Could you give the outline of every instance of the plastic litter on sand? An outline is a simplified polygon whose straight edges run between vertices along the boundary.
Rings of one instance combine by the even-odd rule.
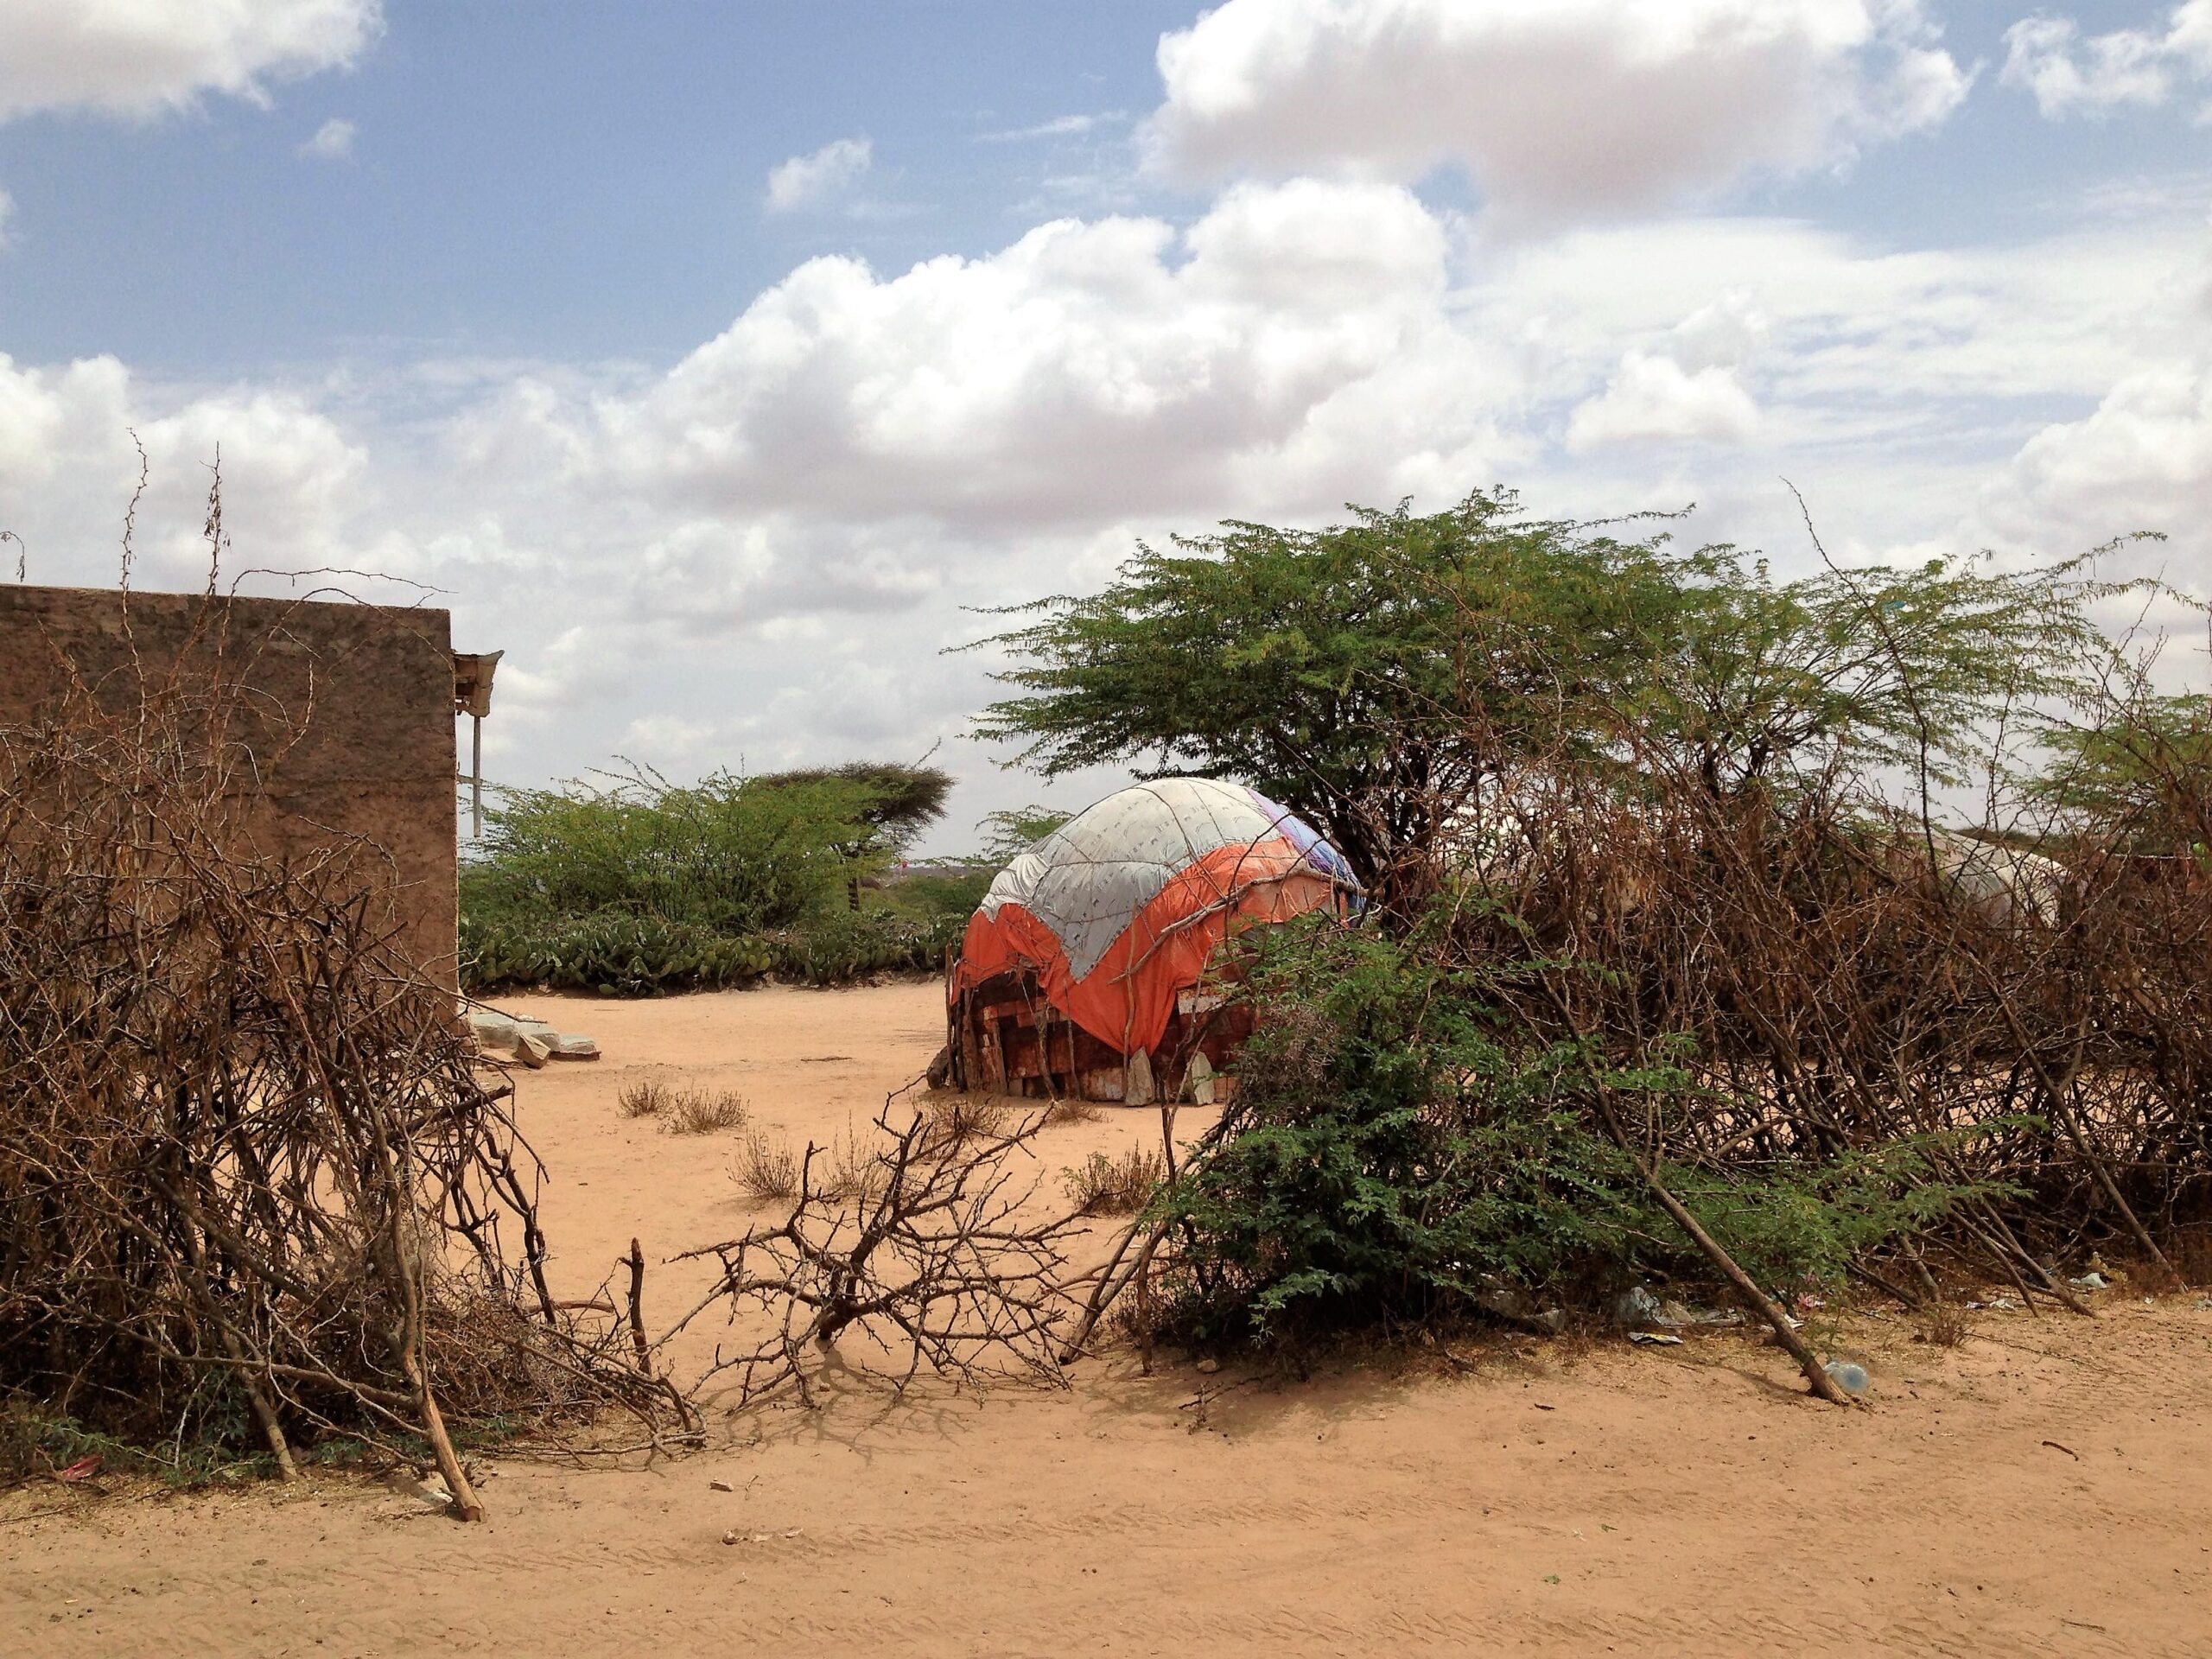
[[[1864,1395],[1871,1386],[1871,1376],[1864,1367],[1854,1363],[1832,1360],[1824,1363],[1823,1369],[1833,1382],[1846,1394],[1853,1397]]]

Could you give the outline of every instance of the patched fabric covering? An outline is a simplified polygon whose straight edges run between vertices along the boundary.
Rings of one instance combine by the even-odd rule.
[[[995,880],[970,924],[953,991],[1014,965],[1035,969],[1054,1003],[1096,1035],[1127,1053],[1157,1042],[1176,991],[1195,982],[1233,912],[1275,920],[1327,904],[1351,880],[1342,857],[1295,816],[1246,785],[1179,777],[1135,785],[1101,801],[1010,863]]]

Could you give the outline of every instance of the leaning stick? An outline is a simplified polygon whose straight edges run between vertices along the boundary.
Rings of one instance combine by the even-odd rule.
[[[650,1344],[646,1335],[642,1313],[642,1296],[645,1267],[639,1240],[633,1236],[629,1255],[626,1261],[630,1271],[627,1303],[628,1323],[640,1373],[649,1377],[653,1375]]]
[[[1660,1180],[1655,1169],[1627,1135],[1602,1090],[1594,1097],[1610,1135],[1629,1156],[1656,1198],[1751,1309],[1774,1329],[1777,1339],[1800,1365],[1814,1394],[1833,1404],[1849,1405],[1856,1403],[1837,1386],[1809,1345],[1801,1337],[1785,1312],[1762,1291],[1758,1285]]]
[[[1130,1224],[1101,1274],[1076,1331],[1064,1346],[1059,1363],[1065,1366],[1080,1356],[1096,1325],[1112,1302],[1135,1276],[1147,1267],[1150,1256],[1165,1233],[1168,1224],[1162,1222],[1152,1230],[1130,1273],[1116,1281],[1115,1273],[1136,1237],[1140,1223]]]

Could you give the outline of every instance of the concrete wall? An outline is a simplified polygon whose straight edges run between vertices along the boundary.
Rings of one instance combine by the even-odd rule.
[[[448,614],[444,611],[322,602],[133,593],[127,604],[119,591],[0,585],[0,726],[25,723],[53,703],[72,671],[112,708],[137,696],[132,655],[149,683],[174,671],[204,674],[219,656],[255,697],[302,728],[289,748],[271,741],[251,831],[257,842],[275,852],[327,844],[336,836],[367,837],[391,859],[390,900],[414,957],[445,984],[454,983],[457,915],[454,691]]]

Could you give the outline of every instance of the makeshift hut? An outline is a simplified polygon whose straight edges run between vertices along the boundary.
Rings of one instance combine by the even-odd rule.
[[[949,1039],[943,1058],[944,1080],[959,1087],[1011,1094],[1127,1102],[1211,1096],[1212,1078],[1249,1029],[1249,1016],[1207,986],[1207,969],[1233,926],[1277,922],[1319,908],[1343,908],[1357,888],[1344,858],[1290,811],[1243,785],[1175,777],[1135,785],[1103,799],[1014,860],[996,878],[969,923],[948,976]]]

